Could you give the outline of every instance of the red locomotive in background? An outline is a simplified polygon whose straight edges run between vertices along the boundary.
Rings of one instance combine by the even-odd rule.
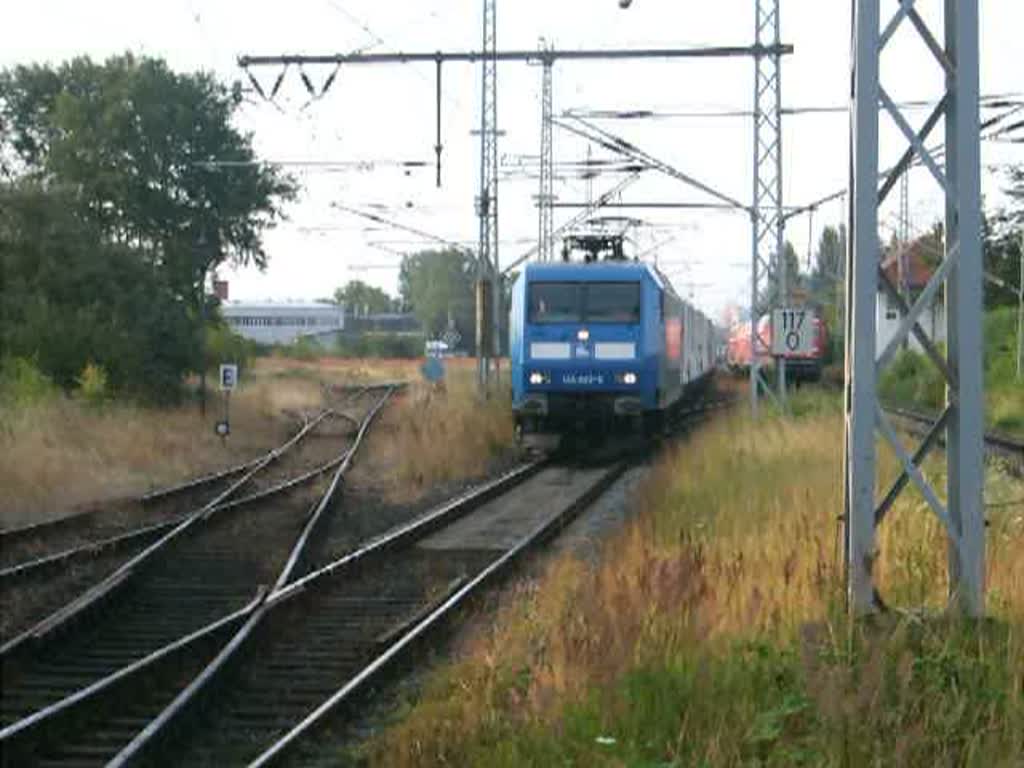
[[[787,354],[787,374],[794,380],[816,381],[820,380],[829,350],[829,338],[827,324],[822,316],[820,309],[815,308],[811,319],[814,326],[814,337],[811,352]],[[736,372],[745,372],[749,370],[752,358],[751,327],[750,321],[734,324],[729,332],[726,355],[729,368]],[[772,331],[770,317],[764,316],[759,323],[759,334],[764,343],[760,357],[761,365],[766,368],[774,366],[774,359],[770,352],[772,345]]]

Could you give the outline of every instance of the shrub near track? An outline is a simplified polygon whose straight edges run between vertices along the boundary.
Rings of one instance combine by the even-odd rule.
[[[436,671],[406,715],[368,746],[371,761],[381,765],[633,765],[641,766],[821,765],[852,766],[873,764],[1020,766],[1024,746],[1024,509],[1010,504],[990,508],[988,575],[991,619],[980,625],[944,620],[934,611],[899,612],[853,624],[843,614],[838,514],[841,507],[841,419],[833,402],[798,397],[796,420],[765,419],[754,429],[741,417],[720,419],[662,459],[634,498],[638,513],[592,566],[568,557],[552,562],[536,582],[519,585],[507,594],[495,622],[472,630],[458,662]],[[945,540],[918,498],[906,493],[880,531],[878,575],[883,591],[894,603],[937,608],[945,592]],[[999,477],[996,492],[1024,496],[1022,487]],[[895,470],[890,458],[882,456],[886,479]]]

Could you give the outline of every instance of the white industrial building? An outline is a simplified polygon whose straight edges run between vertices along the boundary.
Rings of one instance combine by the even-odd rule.
[[[303,337],[309,337],[319,341],[320,338],[331,338],[345,327],[344,305],[321,302],[224,302],[221,306],[221,312],[231,329],[243,337],[262,344],[289,344]]]

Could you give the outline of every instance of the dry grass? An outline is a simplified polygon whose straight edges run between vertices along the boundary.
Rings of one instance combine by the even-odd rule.
[[[416,381],[383,416],[381,425],[370,436],[367,448],[367,464],[375,474],[373,481],[390,503],[405,503],[440,485],[484,476],[501,460],[513,453],[513,424],[509,400],[500,393],[484,401],[476,395],[474,374],[471,368],[461,366],[449,371],[445,387],[438,388]],[[370,480],[357,473],[358,480]]]
[[[259,359],[258,369],[261,376],[277,377],[282,376],[291,378],[310,377],[332,384],[345,385],[376,383],[385,381],[414,380],[420,378],[418,370],[421,361],[400,359],[348,358],[325,357],[314,360],[298,360],[279,357],[269,357]]]
[[[98,407],[57,395],[15,412],[0,412],[0,527],[18,526],[64,514],[108,500],[133,495],[252,458],[285,440],[304,413],[325,405],[323,384],[348,385],[402,380],[415,382],[409,392],[383,413],[384,429],[374,432],[364,473],[384,489],[390,501],[405,502],[440,483],[484,475],[495,460],[509,452],[512,442],[512,426],[507,399],[500,396],[481,404],[473,392],[474,359],[448,361],[448,392],[438,394],[420,382],[419,360],[347,360],[326,358],[314,362],[261,357],[245,374],[231,401],[232,434],[226,444],[213,434],[213,423],[222,416],[222,397],[214,392],[205,423],[200,420],[196,407],[146,408],[117,402]]]
[[[223,413],[219,393],[213,396],[205,423],[201,420],[196,407],[146,408],[119,402],[96,406],[58,396],[14,412],[0,412],[0,527],[22,525],[71,512],[75,507],[142,492],[211,470],[247,460],[283,441],[296,427],[298,413],[319,406],[323,397],[316,379],[266,375],[257,367],[231,400],[232,434],[226,444],[213,434],[213,424]]]
[[[721,420],[661,461],[635,499],[640,513],[594,567],[566,557],[554,563],[538,582],[519,586],[505,601],[496,623],[471,634],[460,662],[437,673],[410,715],[370,745],[371,759],[379,765],[867,765],[1020,765],[1024,742],[1024,510],[1010,506],[991,509],[987,579],[994,622],[981,627],[927,618],[917,612],[865,624],[849,624],[841,608],[837,512],[841,507],[841,423],[831,408],[792,423],[766,421],[755,431],[741,419]],[[938,605],[944,593],[945,546],[940,530],[909,494],[895,507],[880,534],[879,576],[883,591],[897,603]],[[1022,484],[994,477],[989,497],[1024,497]]]
[[[356,385],[395,381],[419,381],[422,377],[420,371],[424,359],[323,357],[313,360],[300,360],[281,357],[260,358],[258,368],[261,375],[269,376],[312,377],[327,383],[342,385]],[[446,358],[444,365],[450,377],[458,381],[470,378],[478,363],[475,358]],[[502,373],[507,375],[507,361],[502,361]]]

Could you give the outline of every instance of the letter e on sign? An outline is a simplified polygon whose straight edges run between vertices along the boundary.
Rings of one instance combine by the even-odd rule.
[[[773,356],[790,357],[796,357],[810,355],[814,350],[815,323],[813,321],[813,311],[805,308],[785,308],[773,310],[772,318],[772,352]]]
[[[238,372],[238,368],[236,364],[222,364],[220,367],[220,387],[222,391],[231,391],[235,389],[237,385]]]

